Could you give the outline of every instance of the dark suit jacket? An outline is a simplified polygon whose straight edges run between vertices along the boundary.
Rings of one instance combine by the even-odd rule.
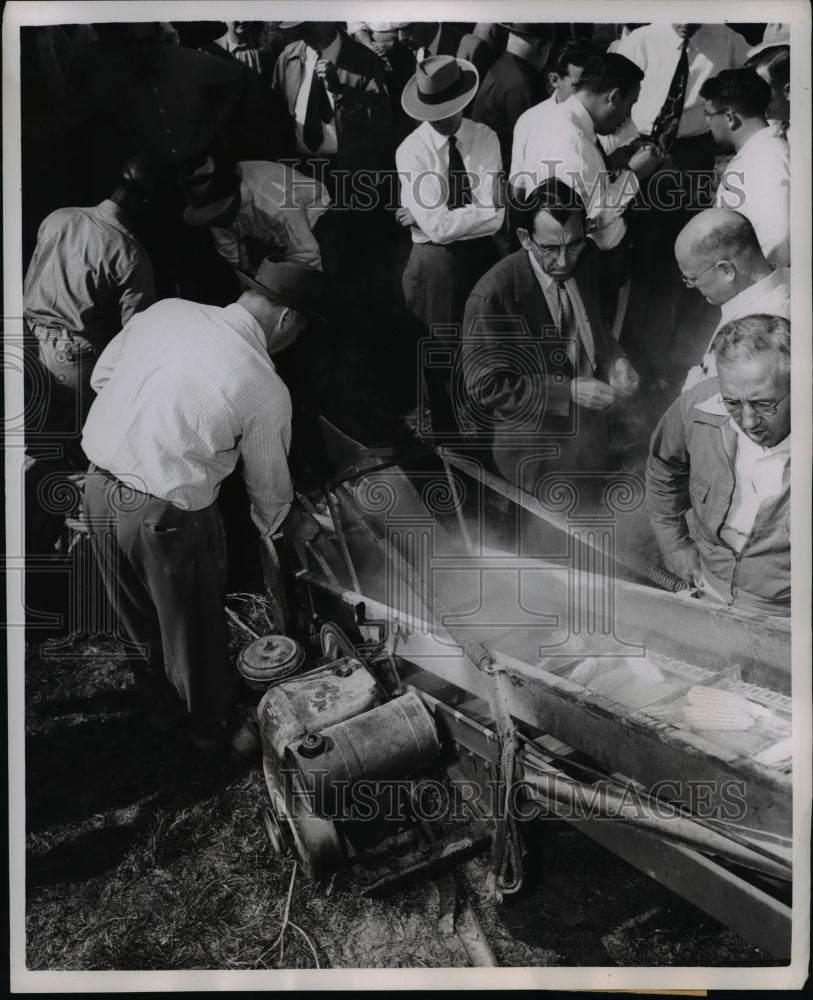
[[[524,60],[509,52],[504,52],[491,67],[481,84],[473,106],[471,117],[493,129],[497,134],[500,141],[504,170],[509,173],[514,127],[518,118],[531,107],[547,97],[543,73],[537,70]]]
[[[606,467],[609,426],[606,413],[575,406],[570,399],[570,383],[574,373],[544,295],[529,262],[527,251],[522,249],[502,259],[482,277],[470,295],[465,310],[460,362],[472,418],[490,435],[495,465],[504,477],[530,490],[541,472],[558,470],[599,471]],[[595,257],[597,253],[589,242],[574,275],[595,342],[595,378],[606,381],[612,361],[625,355],[607,329],[601,313]],[[554,445],[559,455],[544,455]]]
[[[378,56],[365,46],[342,32],[342,43],[336,64],[337,75],[342,86],[341,100],[336,102],[336,117],[339,166],[351,170],[376,167],[380,164],[388,144],[392,116],[389,96],[385,80],[384,64]],[[306,43],[300,40],[285,47],[276,64],[274,75],[274,89],[284,96],[292,130],[297,96],[303,83]]]
[[[491,54],[488,46],[474,35],[469,33],[464,34],[460,29],[451,24],[442,22],[437,53],[439,55],[449,55],[468,60],[474,64],[482,81],[488,69],[491,59]]]

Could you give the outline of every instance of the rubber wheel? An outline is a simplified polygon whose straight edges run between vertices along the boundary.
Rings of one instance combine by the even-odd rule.
[[[288,781],[281,776],[270,761],[263,757],[263,770],[274,816],[270,818],[272,828],[275,821],[278,829],[287,833],[298,861],[308,877],[316,882],[344,868],[345,857],[335,825],[332,821],[316,815],[306,793],[303,792],[299,777],[294,773]],[[266,829],[273,846],[274,838],[267,825]]]

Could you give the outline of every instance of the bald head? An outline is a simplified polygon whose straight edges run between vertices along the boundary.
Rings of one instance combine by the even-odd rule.
[[[730,209],[714,208],[696,214],[679,234],[676,241],[675,254],[688,252],[697,258],[715,260],[749,254],[763,255],[751,222],[744,215]]]
[[[679,233],[675,245],[675,255],[678,266],[688,284],[696,288],[713,304],[722,304],[747,287],[771,273],[772,268],[763,253],[752,225],[744,215],[730,209],[714,208],[696,214]]]

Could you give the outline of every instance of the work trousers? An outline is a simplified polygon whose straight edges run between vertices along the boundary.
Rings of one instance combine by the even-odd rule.
[[[128,637],[142,649],[143,661],[134,671],[137,684],[147,697],[164,698],[167,680],[188,709],[193,735],[208,739],[222,735],[238,700],[239,682],[228,661],[225,615],[226,551],[222,521],[216,504],[197,511],[182,510],[172,503],[124,485],[112,475],[91,465],[85,486],[84,507],[91,531],[91,545],[111,602]]]
[[[451,375],[455,365],[455,356],[461,342],[461,327],[467,299],[478,280],[500,258],[492,238],[482,238],[441,245],[426,243],[414,243],[403,275],[402,286],[407,308],[415,319],[418,333],[422,342],[418,346],[417,360],[427,403],[431,412],[433,434],[443,436],[459,432],[457,414],[464,400],[451,400]]]

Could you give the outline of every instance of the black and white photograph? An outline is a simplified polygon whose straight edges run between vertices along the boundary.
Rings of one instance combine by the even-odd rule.
[[[11,982],[13,992],[361,989],[799,990],[807,979],[810,937],[811,709],[811,8],[806,2],[482,2],[7,2],[3,7],[5,583],[8,664]],[[714,21],[674,24],[688,12]]]

